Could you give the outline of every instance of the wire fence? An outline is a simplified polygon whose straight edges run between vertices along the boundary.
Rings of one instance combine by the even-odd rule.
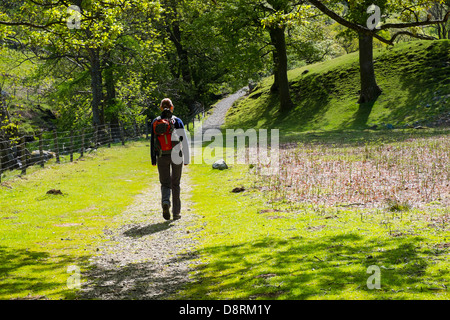
[[[205,110],[203,105],[199,103],[193,106],[193,110],[191,113],[191,114],[186,117],[185,125],[187,130],[190,130],[190,126],[192,123],[192,128],[195,129],[195,123],[197,119],[197,121],[201,121],[201,119],[205,117]]]
[[[81,158],[87,153],[90,153],[101,147],[111,147],[112,144],[120,144],[125,145],[127,141],[141,139],[145,134],[145,139],[149,139],[151,132],[150,125],[152,121],[148,119],[139,124],[135,120],[131,123],[108,124],[92,127],[88,127],[67,131],[59,131],[55,130],[50,132],[43,131],[33,135],[28,135],[8,140],[0,140],[0,184],[2,181],[2,175],[8,172],[19,171],[21,175],[26,175],[27,169],[33,166],[39,166],[43,168],[47,162],[53,161],[58,164],[74,161],[76,157]],[[200,104],[193,108],[193,112],[186,118],[185,123],[186,128],[188,131],[191,123],[194,126],[196,120],[199,121],[205,116],[205,111],[202,105]]]
[[[51,160],[58,164],[68,162],[73,162],[76,157],[81,158],[86,154],[91,152],[101,147],[111,147],[112,144],[120,144],[125,145],[127,141],[140,139],[142,138],[149,139],[150,133],[149,122],[144,120],[144,123],[120,124],[108,124],[92,127],[88,127],[75,130],[65,131],[40,132],[34,135],[28,135],[8,140],[0,140],[0,184],[2,181],[2,175],[10,171],[18,170],[21,176],[27,174],[27,169],[33,166],[37,166],[44,167],[46,163]]]

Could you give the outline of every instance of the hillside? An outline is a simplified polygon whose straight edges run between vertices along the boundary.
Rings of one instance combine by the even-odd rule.
[[[273,82],[273,77],[265,78],[250,95],[236,103],[227,114],[226,127],[231,128],[283,128],[285,135],[291,132],[343,130],[347,129],[388,128],[402,128],[419,124],[439,123],[438,119],[447,119],[450,111],[450,40],[418,41],[401,43],[392,48],[379,49],[374,51],[375,69],[378,83],[384,92],[374,103],[358,105],[359,78],[358,51],[332,60],[289,71],[291,94],[295,107],[288,113],[280,113],[277,95],[270,94],[270,87]]]

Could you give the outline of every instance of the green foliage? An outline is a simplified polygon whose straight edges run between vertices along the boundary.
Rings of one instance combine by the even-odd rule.
[[[383,19],[383,13],[386,18],[386,13],[391,11],[391,9],[389,0],[348,0],[348,10],[345,16],[345,18],[351,21],[359,24],[365,26],[368,18],[370,14],[367,13],[367,9],[373,4],[377,6],[381,9],[382,15]]]
[[[165,34],[164,51],[168,60],[166,64],[166,78],[159,82],[162,92],[168,92],[179,104],[189,106],[196,102],[200,102],[206,107],[212,104],[218,95],[222,95],[224,87],[235,90],[247,84],[250,78],[256,78],[258,73],[264,68],[260,58],[261,40],[261,31],[251,22],[252,16],[246,14],[251,12],[250,7],[240,9],[234,2],[217,1],[216,4],[193,1],[172,1],[164,6],[166,18],[161,26]]]
[[[19,127],[16,123],[10,122],[6,119],[0,123],[0,137],[2,140],[6,138],[9,140],[14,141],[19,137],[17,135]]]
[[[436,210],[432,207],[421,210],[414,209],[401,215],[380,209],[353,209],[346,207],[323,208],[319,206],[309,206],[302,203],[289,203],[283,199],[270,201],[269,194],[274,191],[255,177],[254,171],[248,169],[248,165],[235,165],[224,171],[213,170],[209,165],[195,165],[190,168],[191,181],[196,186],[192,192],[193,212],[201,217],[200,223],[203,227],[199,242],[193,278],[174,299],[235,299],[250,300],[294,299],[305,300],[344,299],[349,300],[400,299],[449,299],[446,284],[450,274],[447,264],[445,244],[449,234],[447,221],[441,226],[430,226],[429,219],[446,219],[445,209]],[[371,275],[367,270],[374,265],[381,269],[381,288],[375,291],[368,288],[367,281]],[[313,151],[320,149],[322,142],[315,134],[302,137]],[[377,144],[385,144],[391,135],[385,134]],[[237,187],[244,187],[245,193],[230,192]],[[324,157],[319,157],[317,163],[329,161]],[[346,137],[341,137],[340,141],[347,142]]]
[[[120,110],[120,104],[99,99],[94,100],[93,93],[102,83],[90,81],[88,75],[92,76],[93,68],[98,68],[94,59],[99,59],[102,64],[96,75],[104,69],[107,64],[121,66],[115,76],[122,74],[127,77],[126,68],[136,69],[137,58],[144,62],[159,54],[160,50],[155,43],[155,32],[151,27],[152,22],[158,19],[160,12],[159,3],[150,1],[122,1],[112,0],[107,2],[87,1],[82,1],[80,28],[69,28],[67,23],[71,17],[65,1],[58,1],[45,4],[33,1],[24,1],[18,9],[6,11],[4,6],[0,6],[4,23],[16,23],[32,27],[11,29],[17,39],[21,39],[33,52],[37,57],[45,59],[47,68],[55,80],[54,90],[48,97],[48,103],[52,105],[60,118],[60,125],[64,127],[78,126],[90,121],[92,115],[89,111],[90,107],[100,108],[101,115],[116,119],[120,114],[114,114]],[[125,110],[123,115],[135,113],[135,110]],[[130,103],[124,103],[127,108],[136,108]],[[117,82],[121,77],[111,80]],[[135,25],[130,28],[132,21]],[[148,19],[149,14],[152,18]]]
[[[116,122],[119,118],[127,122],[144,115],[152,117],[158,113],[157,107],[161,98],[170,97],[175,102],[178,115],[186,117],[192,112],[193,106],[200,103],[207,108],[222,94],[231,92],[248,84],[249,80],[258,82],[262,77],[273,74],[272,47],[267,29],[275,27],[286,27],[289,68],[294,68],[334,58],[345,52],[357,51],[357,35],[336,24],[309,4],[285,0],[267,1],[220,0],[203,2],[197,0],[125,1],[118,0],[102,1],[82,1],[81,29],[69,29],[66,23],[69,18],[66,1],[55,1],[44,4],[27,0],[0,5],[0,33],[10,41],[20,41],[27,49],[27,58],[44,59],[44,64],[36,69],[36,76],[21,84],[14,82],[15,87],[26,86],[40,91],[37,103],[25,103],[23,95],[18,95],[13,105],[24,105],[24,109],[33,109],[38,104],[53,111],[58,117],[57,124],[65,129],[82,126],[92,122],[94,104],[98,107],[102,121]],[[329,0],[328,5],[349,20],[365,25],[368,16],[367,7],[373,3],[382,8],[382,23],[414,20],[416,13],[420,19],[424,18],[427,1],[379,1],[354,0],[345,2]],[[103,99],[93,100],[94,89],[100,85],[92,83],[93,60],[97,54],[100,61],[100,74]],[[378,31],[381,36],[389,37],[389,30]],[[11,77],[5,82],[22,81]],[[414,4],[413,10],[402,10],[410,5]],[[16,21],[16,26],[4,25]],[[22,66],[12,72],[17,75]],[[375,47],[383,47],[375,40]],[[114,94],[107,91],[112,88]]]
[[[45,90],[46,83],[37,81],[33,78],[33,74],[38,67],[29,61],[27,57],[28,52],[26,50],[14,49],[15,44],[6,42],[0,46],[0,91],[2,91],[0,102],[1,106],[5,109],[0,112],[0,121],[3,121],[3,125],[9,125],[7,136],[13,136],[17,135],[19,131],[23,133],[30,133],[41,124],[37,118],[30,122],[27,122],[28,114],[33,113],[35,105],[39,104],[41,100],[38,92]]]
[[[314,7],[308,4],[295,4],[288,0],[282,0],[280,1],[274,0],[270,1],[267,1],[268,6],[266,7],[266,11],[271,12],[265,18],[261,19],[261,23],[265,29],[265,27],[272,28],[286,26],[290,27],[295,24],[300,25],[308,24],[310,19],[317,13]]]

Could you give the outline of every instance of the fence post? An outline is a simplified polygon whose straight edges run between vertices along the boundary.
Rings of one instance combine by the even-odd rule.
[[[73,130],[71,130],[70,133],[70,162],[73,162],[73,155],[74,149],[73,134]]]
[[[111,124],[109,124],[105,127],[107,128],[108,136],[108,148],[111,148],[111,144],[113,140],[112,137],[112,131]]]
[[[81,140],[81,144],[80,157],[81,159],[84,155],[85,139],[85,128],[82,129]]]
[[[58,141],[58,137],[56,129],[54,131],[54,144],[56,156],[56,163],[59,164],[60,162],[59,145]]]
[[[26,138],[25,136],[21,138],[21,154],[22,170],[21,175],[26,175],[27,164],[26,149]]]
[[[41,167],[44,168],[44,163],[43,150],[43,146],[42,131],[40,131],[38,136],[39,142],[39,162]]]
[[[120,135],[122,143],[122,146],[126,145],[125,144],[124,134],[123,127],[121,122],[119,122]]]
[[[97,149],[98,147],[98,127],[96,124],[94,127],[94,148]]]
[[[0,184],[1,182],[1,178],[3,171],[2,163],[3,151],[3,141],[0,141]]]

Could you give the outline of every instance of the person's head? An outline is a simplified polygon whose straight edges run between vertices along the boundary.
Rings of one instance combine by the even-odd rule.
[[[174,109],[174,107],[172,101],[168,98],[166,98],[162,100],[160,106],[160,110],[162,111],[166,109],[169,109],[172,113]]]

